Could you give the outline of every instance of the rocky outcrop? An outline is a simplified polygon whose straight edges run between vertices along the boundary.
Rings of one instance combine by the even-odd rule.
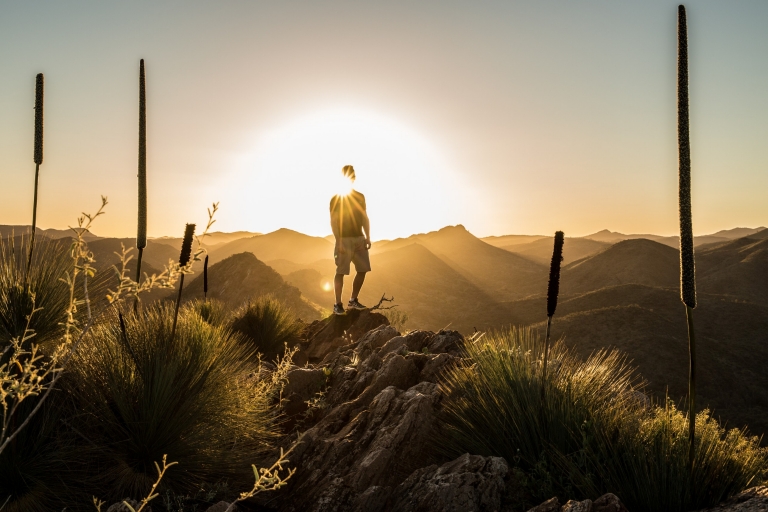
[[[355,341],[359,340],[361,336],[378,327],[389,323],[386,317],[381,314],[366,310],[350,310],[344,315],[332,315],[326,319],[313,321],[305,330],[302,337],[305,341],[299,344],[299,351],[295,357],[295,361],[300,365],[307,363],[317,363],[327,358],[332,358],[339,354],[342,347],[346,349]]]
[[[441,466],[433,465],[415,471],[402,483],[397,487],[389,501],[389,510],[408,512],[467,512],[500,510],[505,487],[505,478],[509,469],[506,461],[502,458],[466,454]]]
[[[303,424],[304,430],[289,459],[299,469],[278,499],[280,511],[318,511],[448,510],[446,489],[451,488],[458,503],[477,504],[475,508],[458,508],[454,510],[485,510],[483,503],[500,503],[507,466],[503,459],[468,456],[451,462],[435,458],[431,445],[440,398],[436,382],[440,371],[456,361],[463,337],[456,331],[415,331],[402,336],[381,315],[367,311],[351,311],[344,315],[313,323],[307,330],[307,341],[299,346],[299,355],[312,364],[291,370],[284,393],[289,401],[308,400],[308,395],[322,385],[324,408]],[[432,502],[442,504],[437,508],[423,508]],[[442,503],[428,497],[440,494]]]
[[[735,496],[714,508],[706,509],[698,512],[768,512],[768,486],[759,486],[747,490]]]
[[[561,506],[558,498],[552,498],[541,504],[528,510],[528,512],[628,512],[626,508],[616,495],[608,493],[593,501],[588,499],[581,501],[570,500]]]

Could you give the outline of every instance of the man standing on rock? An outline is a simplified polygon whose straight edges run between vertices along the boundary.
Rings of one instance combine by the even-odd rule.
[[[351,297],[348,303],[348,309],[366,309],[358,300],[358,295],[365,279],[366,273],[371,270],[369,255],[369,250],[371,246],[369,219],[366,210],[365,198],[363,194],[351,188],[356,178],[353,166],[347,165],[342,168],[342,174],[349,182],[349,192],[333,196],[330,202],[331,225],[335,239],[334,259],[337,267],[334,280],[335,302],[333,309],[334,314],[339,315],[345,314],[341,298],[344,281],[344,276],[350,274],[350,264],[354,262],[356,273],[352,287]]]

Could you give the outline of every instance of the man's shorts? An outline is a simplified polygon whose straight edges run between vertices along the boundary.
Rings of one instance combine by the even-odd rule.
[[[336,254],[336,248],[334,248],[334,257],[337,268],[336,274],[350,275],[350,263],[354,263],[357,272],[367,272],[371,271],[369,255],[369,251],[366,245],[366,238],[362,236],[354,237],[341,237],[341,244],[344,250],[341,254]]]

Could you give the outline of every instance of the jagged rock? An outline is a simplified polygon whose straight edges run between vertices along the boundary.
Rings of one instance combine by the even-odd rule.
[[[617,496],[611,493],[607,493],[594,501],[592,507],[592,512],[628,512],[628,510]]]
[[[205,512],[226,512],[230,504],[224,501],[221,501],[208,508]],[[236,512],[239,510],[236,505],[232,507],[231,512]]]
[[[364,406],[368,393],[362,393],[355,402],[342,404],[305,433],[292,453],[291,461],[302,470],[292,478],[289,492],[293,497],[283,510],[290,511],[304,510],[309,511],[354,510],[358,499],[376,500],[379,492],[371,487],[392,488],[402,481],[426,459],[426,449],[434,423],[434,408],[440,396],[434,384],[423,382],[404,391],[391,384],[380,391]],[[402,356],[395,356],[389,359],[390,368],[394,368],[406,362]],[[384,366],[375,379],[380,383],[367,389],[374,389],[386,383]],[[389,373],[394,380],[400,372]]]
[[[500,509],[502,496],[505,486],[504,479],[508,471],[508,466],[504,458],[465,454],[455,460],[439,466],[433,465],[417,470],[396,488],[391,499],[389,509],[405,512],[455,512],[496,511]]]
[[[285,401],[283,405],[283,409],[286,415],[290,417],[294,417],[306,411],[308,407],[307,402],[323,388],[326,382],[326,375],[322,368],[293,368],[287,373],[286,377],[288,381],[283,390],[283,397]]]
[[[593,502],[588,499],[581,501],[569,500],[566,504],[562,506],[560,512],[593,512]]]
[[[270,503],[282,511],[339,512],[401,510],[498,510],[504,489],[504,478],[509,469],[503,459],[467,455],[451,463],[434,455],[432,441],[441,396],[436,385],[441,371],[457,361],[463,337],[456,331],[414,331],[402,337],[381,315],[362,311],[314,323],[307,330],[309,341],[299,348],[309,362],[306,368],[292,369],[288,376],[289,383],[284,393],[297,398],[311,392],[313,383],[320,382],[321,371],[326,376],[325,407],[300,423],[306,430],[290,454],[291,465],[299,469],[278,497],[280,504]]]
[[[309,325],[304,333],[304,337],[307,341],[301,345],[296,360],[302,364],[306,362],[318,362],[332,354],[340,348],[357,340],[364,334],[382,325],[388,325],[388,319],[379,313],[372,312],[368,310],[350,310],[344,315],[332,315],[325,319],[316,321]]]
[[[123,502],[127,502],[134,510],[138,510],[141,504],[141,503],[135,500],[129,498],[125,498],[125,499],[113,504],[109,507],[108,507],[106,512],[130,512],[131,509]],[[152,512],[151,506],[146,506],[142,512]]]
[[[768,512],[768,486],[759,486],[748,489],[715,507],[699,511],[700,512]]]
[[[528,510],[527,512],[560,512],[561,507],[559,501],[557,497],[554,497],[541,504]]]
[[[358,348],[366,345],[373,350],[381,348],[384,344],[392,338],[399,335],[399,333],[392,325],[384,324],[386,325],[381,325],[362,336],[358,342]]]
[[[552,498],[541,504],[528,510],[528,512],[628,512],[626,508],[616,495],[608,493],[595,500],[594,502],[588,499],[581,501],[569,500],[565,505],[561,506],[557,497]]]

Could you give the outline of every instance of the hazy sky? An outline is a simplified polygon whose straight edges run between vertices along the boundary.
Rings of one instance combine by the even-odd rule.
[[[367,195],[374,239],[403,236],[461,222],[476,235],[519,233],[583,235],[605,228],[617,231],[673,234],[677,231],[676,64],[676,3],[664,0],[626,1],[447,2],[185,1],[0,1],[0,224],[29,224],[32,209],[34,76],[45,72],[45,159],[42,166],[38,223],[43,227],[66,227],[82,211],[94,210],[102,194],[110,198],[107,214],[93,230],[102,235],[135,236],[139,58],[147,65],[149,235],[182,235],[185,222],[204,223],[209,203],[220,201],[217,229],[269,232],[282,226],[317,235],[329,234],[328,205],[341,166],[353,163],[358,172],[358,189]],[[732,227],[768,225],[768,1],[695,1],[688,6],[694,225],[697,235]]]

